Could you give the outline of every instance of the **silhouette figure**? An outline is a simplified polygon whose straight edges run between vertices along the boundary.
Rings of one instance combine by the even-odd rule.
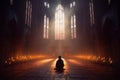
[[[61,56],[58,56],[58,59],[56,63],[56,71],[59,72],[63,72],[64,68],[63,70],[64,64],[64,63],[62,59],[61,60]]]

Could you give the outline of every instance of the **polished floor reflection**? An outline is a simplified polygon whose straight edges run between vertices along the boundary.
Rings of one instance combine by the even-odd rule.
[[[55,69],[53,68],[55,68],[55,64],[57,59],[52,59],[52,58],[50,59],[44,59],[28,62],[23,63],[9,66],[3,68],[0,73],[1,79],[2,80],[118,80],[119,76],[118,78],[118,74],[117,72],[113,67],[109,66],[101,65],[88,62],[82,60],[72,59],[67,59],[63,58],[65,66],[64,69],[65,69],[63,73],[56,73]]]

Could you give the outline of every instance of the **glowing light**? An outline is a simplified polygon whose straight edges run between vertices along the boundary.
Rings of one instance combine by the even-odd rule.
[[[93,25],[95,23],[94,18],[94,11],[93,0],[92,3],[92,13]]]
[[[111,65],[113,62],[111,58],[109,58],[108,61]]]
[[[46,37],[48,40],[49,28],[49,18],[47,16],[47,25],[46,29],[47,27]]]
[[[73,34],[73,16],[71,16],[71,36],[72,40],[74,35]]]
[[[94,23],[95,25],[94,15],[94,11],[93,0],[91,0],[89,3],[90,15],[90,24],[92,27]]]
[[[40,63],[40,64],[43,63],[41,64],[47,63],[53,60],[54,59],[43,59],[45,60],[41,60]]]
[[[7,63],[7,60],[4,62]]]
[[[31,28],[31,24],[32,20],[31,22],[32,16],[32,6],[31,2],[27,0],[26,2],[26,6],[25,17],[25,24]]]
[[[70,8],[72,8],[72,3],[70,3]]]
[[[26,11],[25,15],[26,13],[25,18],[25,24],[27,24],[27,20],[28,12],[28,1],[26,1]]]
[[[76,38],[76,16],[74,14],[74,38]]]
[[[47,3],[45,1],[44,4],[45,8],[47,5]]]
[[[61,4],[59,4],[56,9],[55,16],[55,40],[64,40],[65,38],[65,32],[64,19],[64,10]]]
[[[8,62],[8,64],[11,64],[11,62]]]
[[[46,38],[46,14],[44,17],[44,38]]]
[[[81,56],[78,55],[74,57],[76,57],[77,58],[91,61],[105,64],[112,64],[113,62],[114,61],[110,58],[98,56],[88,55],[79,55]],[[75,61],[70,61],[73,62]]]
[[[30,22],[30,18],[29,20],[30,16],[30,1],[28,1],[28,15],[27,19],[28,23],[27,25],[29,26]]]
[[[47,4],[47,8],[51,7],[49,6],[51,5]]]
[[[50,4],[46,2],[44,2],[44,6],[47,8],[51,7],[50,6]]]
[[[64,69],[66,70],[65,73],[68,73],[68,69],[69,69],[67,62],[64,58],[62,58],[64,63]]]
[[[73,59],[68,59],[68,61],[72,63],[77,64],[78,64],[79,66],[80,62]]]
[[[70,8],[75,7],[76,4],[74,0],[71,4],[70,2]]]
[[[112,4],[111,3],[111,0],[108,0],[108,5]]]
[[[75,0],[73,3],[73,6],[75,6]]]
[[[9,64],[9,65],[17,62],[18,63],[19,62],[32,60],[39,59],[49,58],[48,57],[47,55],[17,55],[13,57],[9,57],[6,61],[5,59],[5,64]],[[50,61],[51,60],[53,59],[45,59],[47,60],[42,60],[41,63],[45,63]]]
[[[32,4],[30,4],[30,13],[29,20],[30,18],[29,22],[30,20],[29,24],[31,28],[32,19],[31,21],[32,17]]]
[[[49,19],[45,14],[44,16],[44,30],[43,37],[44,39],[48,39],[49,31]]]
[[[13,0],[10,0],[10,5],[13,5]]]
[[[89,3],[90,7],[89,6],[90,10],[90,24],[92,27],[92,14],[91,3]]]
[[[76,38],[76,16],[74,15],[72,16],[71,17],[71,37],[72,39]]]

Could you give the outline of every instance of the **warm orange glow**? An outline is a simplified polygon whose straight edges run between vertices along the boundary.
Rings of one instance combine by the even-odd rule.
[[[112,64],[113,62],[112,58],[108,58],[103,56],[104,57],[92,55],[78,55],[76,56],[75,57],[75,58],[87,60],[97,62],[104,63],[109,64],[107,63]],[[75,61],[70,61],[73,62]]]
[[[64,62],[64,69],[68,70],[68,66],[67,61],[63,58],[62,58]]]
[[[45,55],[15,55],[17,56],[12,57],[14,56],[7,58],[9,59],[5,60],[5,64],[10,64],[23,61],[26,61],[38,59],[43,59],[49,57]]]
[[[79,64],[81,63],[73,59],[68,59],[68,61],[72,63],[80,65]]]
[[[114,62],[112,60],[108,62],[111,64]]]
[[[54,59],[47,59],[40,61],[40,63],[46,63],[52,61]]]
[[[45,64],[52,61],[54,59],[42,59],[44,60],[37,61],[36,64],[37,66]]]
[[[111,58],[108,59],[108,60],[111,65],[113,62]]]

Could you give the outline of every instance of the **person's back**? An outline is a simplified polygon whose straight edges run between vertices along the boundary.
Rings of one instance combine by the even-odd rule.
[[[56,63],[56,70],[61,71],[63,70],[64,64],[63,59],[62,61],[61,56],[57,57],[59,58]]]

